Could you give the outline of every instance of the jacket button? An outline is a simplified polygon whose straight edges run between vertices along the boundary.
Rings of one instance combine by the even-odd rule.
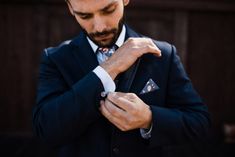
[[[119,152],[119,150],[116,146],[114,149],[113,147],[113,152],[116,154],[120,153]]]

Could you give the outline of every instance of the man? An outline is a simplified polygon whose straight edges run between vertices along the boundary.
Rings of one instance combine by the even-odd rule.
[[[128,5],[129,0],[68,0],[67,3],[70,11],[80,25],[83,30],[77,38],[63,43],[59,47],[45,49],[42,58],[40,69],[37,102],[33,117],[33,126],[37,135],[49,144],[58,148],[61,156],[74,156],[85,157],[100,156],[105,157],[114,156],[131,157],[156,156],[160,157],[163,146],[176,145],[191,142],[205,135],[209,124],[209,119],[207,108],[193,88],[176,53],[175,47],[167,43],[156,41],[142,36],[135,32],[123,23],[124,7]]]

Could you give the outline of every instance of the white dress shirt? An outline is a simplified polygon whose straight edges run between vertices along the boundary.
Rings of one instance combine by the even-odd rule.
[[[114,82],[110,76],[102,67],[98,66],[92,71],[100,78],[100,79],[104,87],[105,92],[114,92],[116,88],[116,86]],[[122,30],[115,44],[119,47],[121,47],[121,46],[124,42],[125,38],[126,30],[125,26],[123,24]],[[98,46],[87,37],[87,39],[90,45],[94,52],[95,53],[98,48]],[[98,53],[97,55],[97,59],[100,65],[104,60],[104,59],[102,55],[103,54]]]
[[[116,90],[116,86],[110,75],[100,66],[97,66],[93,71],[99,78],[101,81],[103,85],[105,92],[114,92]],[[121,47],[123,44],[125,40],[126,28],[123,24],[122,30],[115,44],[119,47]],[[142,137],[142,138],[147,139],[151,137],[152,124],[150,128],[150,129],[146,131],[145,129],[140,129],[140,133]],[[98,46],[96,44],[87,37],[87,39],[91,47],[95,54],[96,50],[97,52]],[[97,55],[97,59],[100,65],[104,60],[102,54],[98,53]]]

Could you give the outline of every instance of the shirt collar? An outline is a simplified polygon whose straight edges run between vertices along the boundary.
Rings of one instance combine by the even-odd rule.
[[[126,28],[123,24],[122,30],[115,44],[119,47],[122,47],[120,46],[124,43],[126,31]],[[96,51],[98,47],[96,44],[87,37],[87,39],[93,51],[96,52]]]

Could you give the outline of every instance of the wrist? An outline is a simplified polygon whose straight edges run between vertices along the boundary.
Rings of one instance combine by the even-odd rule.
[[[152,113],[150,109],[148,108],[147,112],[146,116],[147,114],[145,122],[142,128],[145,129],[150,129],[152,122]]]
[[[113,80],[116,78],[119,73],[117,69],[113,66],[106,62],[103,62],[100,66],[108,73]]]

